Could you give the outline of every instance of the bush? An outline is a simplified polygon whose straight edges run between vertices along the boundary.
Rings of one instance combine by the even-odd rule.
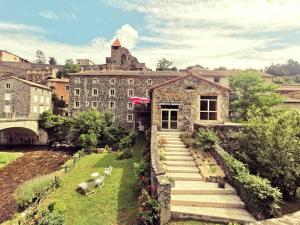
[[[218,137],[213,130],[209,129],[201,128],[199,128],[197,132],[195,134],[195,138],[194,145],[195,147],[199,147],[206,151],[212,148],[217,144],[220,142]]]
[[[181,134],[180,133],[180,138],[182,141],[188,148],[193,146],[194,144],[194,139],[192,137],[192,133],[188,132],[186,132]]]
[[[135,142],[136,136],[135,132],[130,132],[130,133],[121,139],[119,143],[119,148],[122,149],[130,148]]]
[[[250,209],[256,216],[259,219],[274,217],[278,216],[278,205],[281,200],[282,196],[281,192],[276,188],[272,187],[269,180],[251,174],[246,166],[241,162],[233,157],[218,146],[216,149],[217,152],[224,164],[226,170],[235,187],[238,191],[243,199],[246,203]]]
[[[132,157],[132,154],[130,148],[126,148],[121,151],[117,152],[117,159],[120,160],[130,158]]]
[[[24,208],[30,205],[35,200],[39,197],[39,195],[46,191],[49,188],[54,185],[57,185],[58,180],[56,178],[53,174],[49,174],[49,175],[40,176],[27,181],[21,186],[16,190],[15,198],[16,198],[17,203],[20,208]]]
[[[37,224],[40,225],[63,225],[65,220],[65,219],[64,215],[57,211],[49,212],[51,211],[46,211],[42,213],[42,217],[38,222]]]
[[[160,206],[157,200],[153,199],[149,199],[141,204],[141,207],[139,213],[138,224],[145,225],[155,225],[159,224],[160,215],[159,217],[160,211]]]

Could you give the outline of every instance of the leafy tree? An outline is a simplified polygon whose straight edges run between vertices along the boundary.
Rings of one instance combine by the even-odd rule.
[[[275,76],[291,76],[295,75],[300,74],[300,65],[296,60],[290,59],[289,59],[286,64],[275,64],[277,65],[272,64],[272,65],[266,68],[266,72]]]
[[[248,120],[238,137],[241,146],[238,154],[242,160],[248,164],[251,170],[263,177],[267,178],[271,181],[272,185],[278,187],[283,194],[284,198],[288,198],[296,195],[296,190],[300,183],[300,113],[297,111],[288,111],[270,110],[268,117],[260,109],[254,109],[249,112]]]
[[[173,62],[166,60],[168,59],[162,58],[164,59],[159,60],[157,64],[157,71],[162,71],[171,69],[169,68],[173,63]],[[173,67],[173,71],[175,68],[177,71],[176,67]]]
[[[56,61],[55,57],[49,57],[49,64],[52,65],[57,65],[57,61]]]
[[[36,63],[41,64],[45,64],[46,62],[46,58],[44,52],[40,50],[37,50],[36,52],[36,56],[37,60],[36,58]]]
[[[80,65],[76,64],[73,63],[75,62],[71,59],[68,59],[68,61],[67,59],[63,69],[59,75],[61,77],[67,76],[70,73],[75,73],[80,71]]]
[[[61,99],[58,98],[56,94],[54,94],[52,95],[53,109],[53,113],[57,115],[58,114],[59,114],[60,109],[66,108],[66,104],[65,100]]]
[[[255,107],[267,112],[269,108],[279,104],[282,100],[279,94],[275,93],[276,85],[269,83],[264,82],[264,81],[260,75],[257,71],[250,70],[248,71],[239,71],[233,76],[229,78],[230,87],[233,92],[230,103],[230,108],[231,112],[240,114],[240,118],[245,121],[247,112],[251,107]]]
[[[73,121],[71,118],[55,115],[50,111],[46,111],[39,116],[38,123],[39,123],[39,127],[43,129],[48,132],[50,142],[61,141],[65,141],[69,135],[70,134],[69,130],[70,131]]]

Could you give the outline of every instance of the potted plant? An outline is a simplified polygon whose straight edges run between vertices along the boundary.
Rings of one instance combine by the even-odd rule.
[[[218,180],[218,188],[226,189],[225,188],[225,182],[223,178],[221,177],[219,177]]]

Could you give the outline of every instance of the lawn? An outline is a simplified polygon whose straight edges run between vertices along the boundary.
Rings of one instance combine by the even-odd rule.
[[[68,174],[63,177],[61,186],[53,192],[51,194],[43,203],[41,207],[44,207],[50,203],[55,202],[63,209],[66,219],[66,225],[124,225],[135,224],[137,212],[137,198],[139,193],[136,190],[137,182],[134,171],[134,162],[139,162],[141,158],[142,149],[145,143],[143,139],[139,139],[134,148],[133,157],[134,158],[122,160],[116,160],[116,153],[111,153],[93,154],[83,157],[78,163]],[[103,186],[97,189],[95,194],[91,196],[84,196],[76,192],[76,188],[79,183],[86,181],[90,178],[90,174],[94,172],[99,172],[103,174],[104,168],[110,166],[111,164],[114,168],[111,176],[107,178]]]
[[[22,153],[14,152],[0,152],[0,168],[4,167],[5,166],[10,163],[10,162],[14,160],[22,155]]]

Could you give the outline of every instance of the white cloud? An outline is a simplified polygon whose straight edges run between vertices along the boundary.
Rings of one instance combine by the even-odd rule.
[[[52,20],[57,20],[61,18],[54,12],[50,10],[45,10],[47,11],[43,11],[39,12],[39,15],[44,18]]]
[[[44,33],[44,30],[42,28],[34,26],[31,26],[23,24],[8,23],[0,22],[0,31],[17,32],[31,32]]]
[[[138,37],[138,32],[132,27],[128,24],[125,24],[119,29],[115,32],[116,39],[117,37],[121,43],[121,45],[129,49],[132,49],[135,45],[137,41]]]
[[[299,29],[300,13],[300,1],[296,0],[178,0],[145,0],[141,2],[140,0],[106,0],[107,4],[124,10],[135,11],[144,14],[147,25],[147,29],[151,35],[138,37],[138,41],[150,44],[152,46],[141,49],[136,49],[134,52],[141,61],[146,61],[147,64],[154,67],[156,62],[159,58],[166,57],[174,61],[177,66],[182,67],[195,64],[200,64],[211,67],[226,66],[230,68],[236,67],[253,67],[260,68],[270,64],[272,62],[283,62],[292,57],[300,60],[300,53],[297,46],[290,46],[280,49],[269,49],[270,44],[279,37],[272,36],[270,33],[287,32],[294,29]],[[270,35],[258,35],[263,32]],[[258,49],[265,49],[264,51]]]

